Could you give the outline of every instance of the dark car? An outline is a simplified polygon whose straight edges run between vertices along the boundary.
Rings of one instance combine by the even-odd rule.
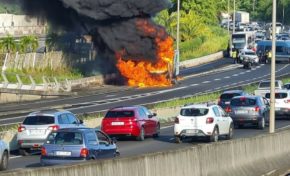
[[[284,83],[284,89],[290,90],[290,83],[286,83],[285,85]]]
[[[149,136],[158,137],[160,132],[160,124],[158,119],[155,113],[150,112],[146,107],[140,106],[127,106],[125,107],[117,107],[109,110],[106,114],[102,121],[102,129],[107,135],[119,137],[126,136],[136,137],[135,138],[140,141],[143,141],[145,136]]]
[[[226,91],[221,94],[218,101],[218,105],[222,107],[222,108],[226,110],[226,106],[227,108],[230,104],[230,102],[233,97],[240,96],[248,95],[245,91],[241,90],[228,90],[230,91]]]
[[[260,129],[264,129],[265,128],[265,124],[269,122],[269,116],[270,106],[268,101],[266,98],[259,96],[239,96],[233,98],[230,103],[229,115],[230,115],[234,122],[235,127],[238,128],[244,127],[242,126],[246,124],[251,124],[256,126]]]
[[[42,165],[50,165],[63,164],[75,162],[79,162],[89,160],[93,160],[105,158],[112,158],[118,156],[119,152],[117,147],[114,141],[103,132],[99,130],[95,129],[87,128],[69,128],[67,129],[61,129],[57,131],[50,133],[46,141],[41,149],[41,156],[40,160]]]

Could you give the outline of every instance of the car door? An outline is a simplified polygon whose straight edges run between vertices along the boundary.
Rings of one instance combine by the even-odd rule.
[[[214,106],[213,109],[215,116],[216,122],[219,128],[219,133],[222,134],[224,133],[224,125],[223,120],[221,116],[221,114],[218,107],[216,106]]]
[[[151,132],[151,134],[155,134],[156,133],[157,125],[158,121],[157,121],[156,117],[154,117],[153,113],[146,108],[144,106],[143,109],[145,113],[148,118],[149,128]]]
[[[221,113],[222,128],[223,134],[228,134],[231,122],[230,121],[230,116],[227,114],[225,112],[222,108],[219,107],[220,115]]]
[[[103,154],[102,150],[99,145],[97,138],[97,135],[92,131],[90,131],[85,133],[86,143],[86,148],[89,150],[90,158],[98,159],[99,158],[103,158]]]
[[[102,151],[101,157],[104,158],[113,158],[115,156],[116,152],[116,146],[108,136],[104,133],[102,131],[96,130],[95,133],[96,133],[99,146],[101,153]]]
[[[69,113],[67,114],[65,115],[67,115],[70,126],[70,127],[74,128],[75,127],[79,127],[80,126],[80,122],[79,121],[73,114]]]
[[[69,121],[68,116],[65,114],[60,114],[58,117],[58,122],[60,126],[60,128],[70,128],[71,127]]]
[[[262,101],[263,111],[265,115],[266,121],[267,122],[269,122],[270,114],[270,105],[269,101],[265,98],[263,96]]]
[[[139,114],[140,120],[144,128],[145,134],[145,135],[149,135],[153,132],[151,132],[152,130],[150,128],[150,124],[148,116],[146,114],[142,108],[138,108],[138,112]]]

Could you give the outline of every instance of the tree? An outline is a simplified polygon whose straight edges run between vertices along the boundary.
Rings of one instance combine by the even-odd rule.
[[[38,42],[38,38],[35,36],[26,36],[22,37],[19,43],[19,48],[21,52],[35,52],[39,45]]]
[[[0,48],[2,51],[3,52],[11,53],[16,51],[17,47],[17,45],[14,39],[11,35],[8,35],[7,37],[0,39]]]
[[[55,50],[58,44],[58,41],[59,35],[55,33],[51,33],[47,35],[47,37],[46,42],[45,40],[47,50],[50,51]]]

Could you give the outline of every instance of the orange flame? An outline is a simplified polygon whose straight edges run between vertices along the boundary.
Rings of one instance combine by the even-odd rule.
[[[123,59],[124,51],[122,51],[116,54],[117,60],[117,67],[120,71],[121,75],[128,79],[128,86],[149,87],[158,87],[169,86],[172,84],[169,76],[173,62],[174,54],[173,43],[173,39],[167,35],[164,29],[159,29],[151,24],[147,20],[143,19],[137,21],[137,28],[142,31],[146,33],[144,34],[158,36],[155,38],[156,48],[156,60],[154,63],[150,62],[144,58],[142,61],[136,61],[130,58]]]

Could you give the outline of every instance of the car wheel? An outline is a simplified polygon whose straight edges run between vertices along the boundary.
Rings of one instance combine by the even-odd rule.
[[[217,127],[215,127],[213,132],[211,136],[210,135],[210,140],[208,141],[213,142],[217,142],[219,137],[219,132]]]
[[[0,170],[2,171],[7,169],[8,167],[8,158],[9,160],[8,156],[9,158],[8,153],[6,150],[3,154],[0,165]]]
[[[180,136],[175,136],[175,143],[179,143],[178,144],[182,143],[182,140]]]
[[[258,128],[263,130],[265,127],[265,118],[263,117],[258,123]]]
[[[30,155],[29,150],[30,149],[19,149],[19,154],[23,156],[29,156]]]
[[[138,141],[144,141],[145,137],[145,134],[144,127],[141,127],[140,133],[138,137],[137,138]]]
[[[160,124],[158,124],[156,128],[156,132],[153,136],[154,138],[159,137],[160,131]]]
[[[226,135],[226,140],[229,140],[233,138],[233,124],[230,124],[229,131],[228,135]]]

